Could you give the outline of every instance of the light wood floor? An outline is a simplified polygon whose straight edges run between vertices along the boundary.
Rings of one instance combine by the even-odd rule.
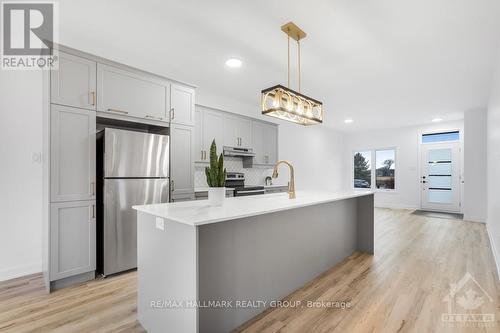
[[[400,332],[500,332],[500,289],[486,231],[483,224],[410,215],[408,211],[376,209],[376,252],[374,256],[357,253],[287,297],[288,300],[350,301],[353,307],[345,310],[328,308],[272,309],[253,319],[235,331],[242,332]],[[41,276],[35,275],[0,283],[0,332],[143,332],[136,320],[136,272],[67,288],[48,295],[44,292]],[[441,321],[441,314],[447,312],[446,304],[442,300],[449,292],[449,285],[461,279],[466,272],[470,273],[492,298],[492,303],[487,299],[480,309],[482,313],[495,314],[493,326],[485,328],[446,328]]]

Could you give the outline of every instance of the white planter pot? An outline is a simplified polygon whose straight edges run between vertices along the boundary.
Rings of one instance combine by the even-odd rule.
[[[210,187],[208,191],[208,200],[210,205],[213,206],[221,206],[223,205],[225,200],[226,188],[224,187]]]

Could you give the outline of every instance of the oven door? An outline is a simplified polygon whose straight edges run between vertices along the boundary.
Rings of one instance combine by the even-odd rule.
[[[262,189],[235,189],[234,194],[235,197],[242,196],[260,195],[265,193],[265,191],[262,187]]]

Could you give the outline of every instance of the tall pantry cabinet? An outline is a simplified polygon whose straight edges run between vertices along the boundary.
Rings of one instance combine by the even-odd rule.
[[[170,199],[174,201],[194,199],[194,159],[195,91],[194,87],[180,83],[79,51],[60,46],[58,67],[44,73],[44,173],[43,269],[45,283],[48,291],[95,278],[96,262],[96,123],[101,119],[129,122],[143,127],[152,125],[156,128],[170,128]]]

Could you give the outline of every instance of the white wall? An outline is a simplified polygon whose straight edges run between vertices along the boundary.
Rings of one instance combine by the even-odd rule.
[[[392,192],[377,192],[375,196],[375,205],[379,207],[400,208],[416,209],[420,207],[420,196],[421,190],[419,175],[419,136],[424,132],[453,130],[460,129],[463,133],[463,121],[452,122],[383,130],[349,134],[347,138],[345,163],[346,175],[346,187],[352,188],[352,155],[354,151],[363,150],[368,150],[396,147],[396,191]]]
[[[42,74],[38,71],[2,71],[0,75],[0,221],[0,281],[11,278],[41,271],[41,254],[42,192],[42,164],[32,162],[32,152],[42,152]]]
[[[486,137],[487,126],[486,118],[487,114],[485,109],[464,111],[464,130],[465,134],[464,147],[464,178],[463,209],[464,219],[469,221],[482,222],[486,222],[487,200],[487,169],[486,162],[487,158]]]
[[[493,84],[487,114],[487,168],[488,182],[487,186],[488,192],[487,200],[488,204],[487,221],[487,227],[498,267],[500,262],[500,184],[499,180],[500,170],[500,56],[498,61]]]

